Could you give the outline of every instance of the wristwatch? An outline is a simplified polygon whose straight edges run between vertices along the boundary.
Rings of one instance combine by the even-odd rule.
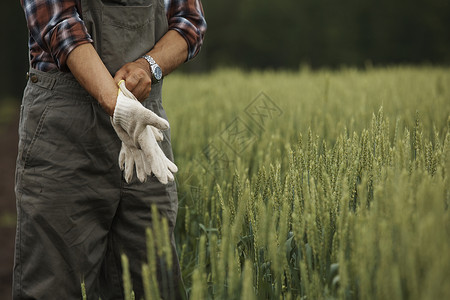
[[[162,71],[160,67],[151,56],[147,55],[143,55],[142,58],[143,58],[150,64],[150,68],[152,75],[152,82],[157,83],[161,80],[163,76]]]

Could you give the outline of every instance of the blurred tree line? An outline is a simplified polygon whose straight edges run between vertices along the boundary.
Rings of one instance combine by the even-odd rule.
[[[450,61],[450,1],[445,0],[295,0],[202,0],[208,24],[208,30],[201,54],[192,62],[182,68],[184,72],[197,71],[205,71],[224,66],[254,69],[272,68],[297,69],[304,63],[312,68],[350,66],[361,67],[368,63],[373,65],[430,63],[448,65]],[[20,97],[25,83],[25,74],[28,68],[27,53],[27,30],[19,0],[5,2],[6,9],[1,10],[1,50],[2,65],[1,80],[3,87],[0,96]]]

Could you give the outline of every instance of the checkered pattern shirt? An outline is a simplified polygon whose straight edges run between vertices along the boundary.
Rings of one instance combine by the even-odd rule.
[[[27,24],[29,31],[29,39],[30,61],[31,67],[43,71],[48,71],[54,69],[67,70],[66,60],[70,52],[79,45],[93,42],[85,26],[81,16],[81,4],[80,0],[20,0],[25,13]],[[200,0],[164,0],[169,29],[175,30],[181,34],[185,39],[188,45],[188,60],[196,56],[201,47],[206,29],[206,25],[202,5]]]

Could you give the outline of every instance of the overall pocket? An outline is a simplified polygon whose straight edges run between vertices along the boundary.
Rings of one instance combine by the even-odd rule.
[[[47,89],[29,83],[25,90],[21,108],[21,113],[19,127],[19,137],[18,158],[17,162],[18,166],[26,167],[34,143],[38,138],[48,111],[50,102],[53,97],[54,93]]]
[[[152,3],[145,6],[130,6],[104,5],[102,11],[102,27],[100,31],[102,33],[100,50],[102,59],[109,71],[113,74],[125,64],[134,61],[152,48],[155,42],[155,4]]]

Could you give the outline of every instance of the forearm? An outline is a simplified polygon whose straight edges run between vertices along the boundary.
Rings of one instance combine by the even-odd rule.
[[[69,55],[67,59],[67,65],[71,72],[81,85],[84,88],[96,99],[107,113],[111,116],[113,115],[117,97],[118,89],[117,85],[97,53],[92,44],[84,44],[75,48]]]
[[[147,55],[151,55],[161,68],[164,76],[168,75],[170,73],[186,61],[188,54],[188,46],[185,39],[177,32],[174,30],[169,30],[155,45],[153,49]],[[148,64],[144,59],[140,59],[143,63]]]

